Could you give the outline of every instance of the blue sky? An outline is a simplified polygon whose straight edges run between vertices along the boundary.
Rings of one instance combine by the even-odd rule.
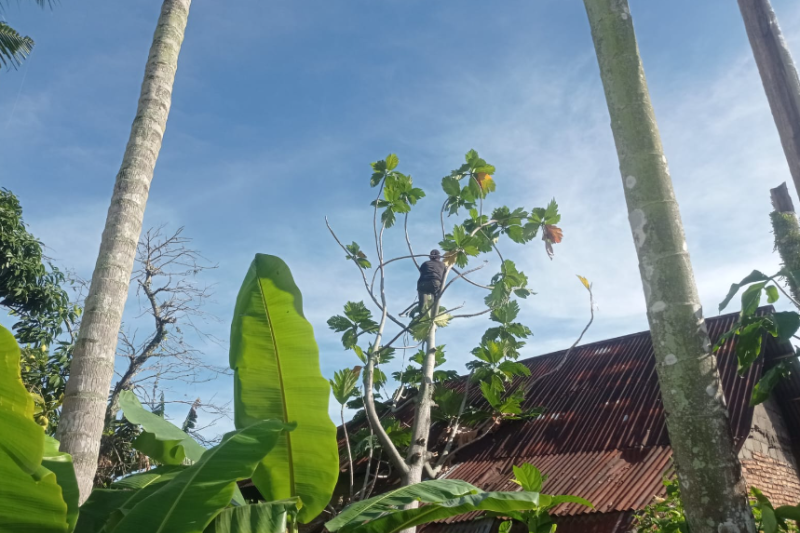
[[[183,226],[197,248],[220,267],[205,277],[217,294],[206,310],[222,319],[205,327],[225,341],[237,289],[255,252],[279,255],[288,262],[304,295],[306,315],[315,327],[324,375],[357,362],[324,323],[345,301],[366,299],[359,277],[327,233],[323,218],[326,214],[342,239],[368,246],[371,230],[369,163],[396,151],[403,171],[428,193],[408,225],[417,251],[436,247],[441,180],[472,147],[498,168],[492,205],[541,206],[555,196],[560,205],[565,238],[550,262],[538,240],[524,248],[508,243],[503,250],[525,270],[537,295],[524,302],[522,318],[535,332],[523,355],[534,356],[571,345],[588,317],[587,295],[574,276],[579,273],[594,282],[597,313],[586,342],[647,329],[644,304],[605,103],[582,2],[549,0],[529,1],[244,1],[194,3],[182,51],[169,121],[147,208],[145,226]],[[114,180],[128,136],[160,2],[64,1],[51,12],[13,3],[4,14],[12,26],[36,39],[35,52],[19,71],[0,71],[0,184],[20,196],[28,223],[60,265],[90,277]],[[790,178],[736,4],[723,0],[631,1],[640,47],[683,218],[705,314],[712,317],[729,285],[753,269],[776,270],[779,259],[772,253],[768,189]],[[448,347],[448,367],[461,369],[489,320],[455,323],[438,337]],[[395,308],[404,309],[414,298],[415,269],[406,262],[390,271],[389,297]],[[795,57],[800,59],[800,6],[789,0],[772,0]],[[231,398],[231,378],[174,390],[175,398]],[[467,286],[452,292],[452,304],[476,310],[483,295]],[[227,366],[227,345],[202,345],[208,363]],[[390,253],[404,251],[401,232],[387,234]],[[136,298],[130,298],[124,321],[135,325]],[[220,422],[209,435],[231,427]],[[183,407],[169,413],[182,418]]]

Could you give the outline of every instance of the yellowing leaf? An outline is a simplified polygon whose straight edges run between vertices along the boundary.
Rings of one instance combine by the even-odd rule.
[[[486,192],[490,189],[493,180],[492,176],[486,173],[479,172],[475,174],[475,178],[483,191]]]
[[[449,251],[444,254],[443,259],[444,263],[448,266],[453,266],[456,262],[457,257],[458,253],[457,251]]]
[[[590,289],[590,284],[588,280],[585,277],[578,275],[577,276],[581,282],[585,287],[585,288]]]

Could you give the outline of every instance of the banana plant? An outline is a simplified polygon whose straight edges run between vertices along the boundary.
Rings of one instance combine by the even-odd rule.
[[[328,415],[329,387],[320,370],[318,349],[310,323],[303,317],[302,296],[287,265],[278,257],[257,253],[247,273],[237,298],[231,329],[230,350],[230,365],[234,372],[234,421],[237,428],[243,428],[261,420],[274,419],[297,424],[297,430],[281,436],[272,452],[265,456],[253,475],[252,481],[266,500],[280,500],[299,497],[303,504],[298,514],[298,521],[306,523],[313,519],[328,505],[339,475],[339,461],[335,427]]]
[[[71,492],[71,488],[64,489],[60,486],[55,473],[46,467],[62,461],[57,453],[53,453],[52,443],[48,443],[47,454],[51,461],[45,462],[45,436],[43,428],[34,421],[34,402],[24,387],[20,375],[20,350],[12,334],[0,325],[0,429],[0,514],[0,531],[34,531],[44,533],[64,533],[71,530],[70,521],[74,519],[74,506],[70,510],[62,494]],[[68,476],[64,475],[62,479],[66,486]]]
[[[515,477],[513,481],[517,482],[523,490],[518,492],[484,492],[464,481],[445,479],[427,481],[395,490],[351,505],[334,519],[326,523],[326,528],[333,533],[394,533],[426,523],[476,511],[485,511],[488,516],[499,517],[509,517],[527,524],[530,533],[550,533],[555,527],[547,512],[557,505],[564,503],[575,503],[592,507],[591,503],[582,498],[567,495],[553,496],[540,493],[545,478],[535,467],[527,463],[520,467],[514,467]],[[404,509],[412,502],[425,503],[420,508]],[[510,521],[508,525],[500,524],[505,533],[510,529]]]

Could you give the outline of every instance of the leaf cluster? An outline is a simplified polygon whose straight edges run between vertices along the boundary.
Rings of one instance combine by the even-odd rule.
[[[379,198],[373,201],[371,205],[383,210],[381,220],[384,227],[390,228],[395,224],[397,214],[405,214],[410,212],[412,206],[425,196],[425,192],[421,189],[413,186],[412,176],[403,174],[394,170],[400,161],[395,154],[390,154],[386,159],[371,163],[373,173],[370,182],[371,187],[382,186],[383,198]]]
[[[719,306],[719,311],[724,310],[738,292],[743,289],[741,296],[741,309],[738,319],[731,329],[722,335],[713,348],[715,353],[730,339],[737,338],[736,351],[738,373],[743,376],[761,354],[764,335],[770,335],[782,342],[788,342],[800,328],[800,313],[793,311],[772,312],[760,315],[756,314],[763,296],[768,304],[775,303],[780,297],[777,285],[778,279],[788,275],[782,271],[772,276],[768,276],[759,271],[755,270],[739,282],[732,284],[728,293]],[[767,401],[771,392],[781,379],[790,375],[790,364],[784,361],[766,370],[754,388],[750,401],[751,406]]]

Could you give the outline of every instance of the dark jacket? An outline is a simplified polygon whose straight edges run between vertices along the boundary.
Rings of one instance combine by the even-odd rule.
[[[418,290],[425,292],[432,293],[439,290],[443,281],[446,268],[446,265],[441,261],[428,260],[419,267],[420,275],[417,285]]]

